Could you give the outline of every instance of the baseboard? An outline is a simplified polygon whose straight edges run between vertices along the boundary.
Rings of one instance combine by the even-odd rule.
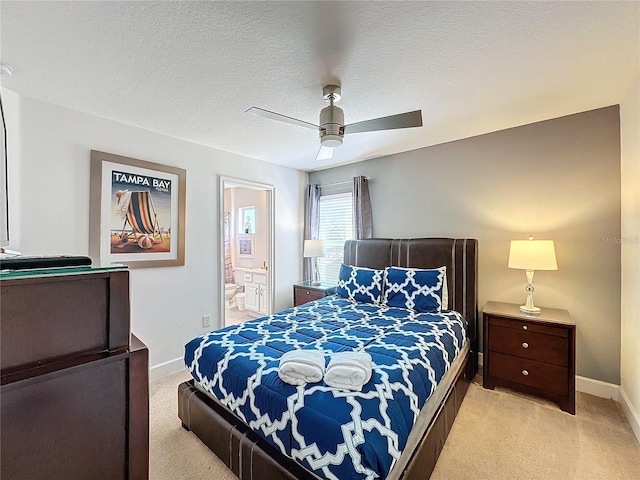
[[[182,356],[150,367],[149,372],[149,382],[160,379],[184,369],[184,362]]]
[[[622,387],[620,387],[620,400],[619,402],[635,435],[640,443],[640,416],[633,406],[630,400],[626,394]]]
[[[612,399],[618,402],[620,401],[620,386],[606,382],[576,375],[576,391],[577,391],[603,398]]]

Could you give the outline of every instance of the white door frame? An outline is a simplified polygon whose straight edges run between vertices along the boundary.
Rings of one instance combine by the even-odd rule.
[[[219,222],[218,231],[219,253],[218,260],[219,282],[219,291],[220,305],[219,309],[221,322],[221,327],[225,327],[225,306],[224,243],[224,189],[230,185],[242,188],[246,188],[266,191],[267,219],[267,226],[268,230],[267,235],[267,283],[269,287],[269,292],[267,310],[268,314],[272,313],[272,309],[274,304],[275,288],[274,282],[275,276],[274,254],[275,250],[274,231],[275,233],[275,186],[237,178],[219,175],[219,190],[218,213]]]

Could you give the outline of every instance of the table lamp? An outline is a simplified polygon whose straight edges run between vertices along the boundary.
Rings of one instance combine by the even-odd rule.
[[[508,268],[520,269],[525,270],[528,284],[525,289],[527,293],[526,301],[525,305],[519,306],[521,311],[528,314],[539,314],[541,309],[534,306],[533,297],[534,288],[532,284],[535,270],[558,270],[553,240],[535,240],[530,235],[528,240],[511,240],[508,264]]]
[[[325,257],[325,245],[323,240],[317,239],[313,239],[311,240],[304,240],[303,255],[306,258],[313,258],[313,274],[312,285],[316,286],[321,284],[319,277],[319,273],[317,259],[319,257]]]

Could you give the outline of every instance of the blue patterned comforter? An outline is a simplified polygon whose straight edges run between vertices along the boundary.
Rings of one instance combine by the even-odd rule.
[[[320,477],[339,480],[385,478],[400,456],[420,410],[452,363],[464,344],[467,323],[459,313],[452,311],[432,314],[352,302],[335,295],[266,317],[218,330],[193,339],[185,346],[185,363],[195,380],[256,432],[286,455],[293,458]],[[320,349],[325,352],[327,363],[332,352],[348,350],[366,350],[373,358],[373,376],[360,393],[329,387],[323,382],[296,387],[282,382],[277,374],[280,356],[291,349]]]

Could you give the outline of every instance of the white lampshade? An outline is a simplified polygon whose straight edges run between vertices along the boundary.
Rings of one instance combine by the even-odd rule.
[[[325,257],[325,245],[323,240],[315,239],[311,240],[304,240],[303,256],[308,258],[319,257]]]
[[[508,264],[508,268],[528,270],[558,270],[553,240],[512,240],[511,243]]]

